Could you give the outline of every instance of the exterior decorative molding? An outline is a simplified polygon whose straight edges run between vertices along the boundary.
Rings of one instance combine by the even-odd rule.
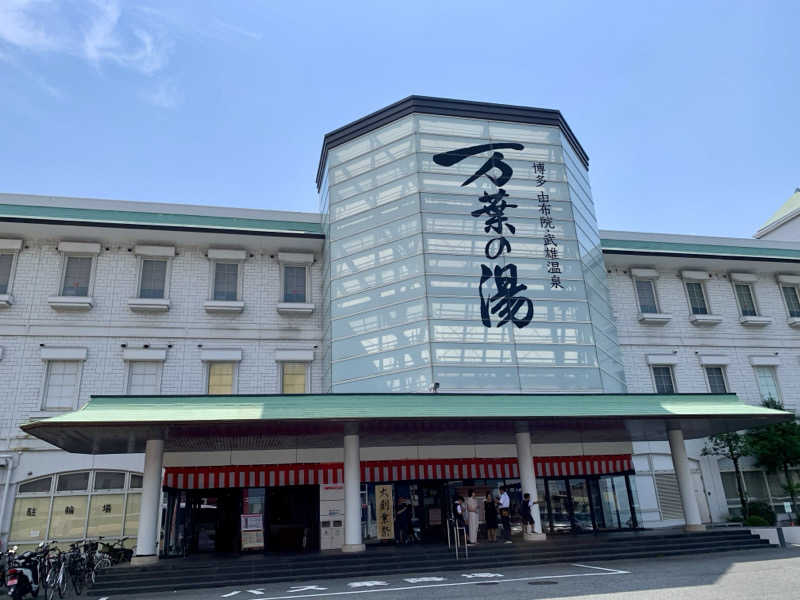
[[[314,354],[313,350],[285,350],[279,349],[275,351],[275,362],[313,362]]]
[[[7,308],[14,304],[14,300],[13,295],[9,294],[0,294],[0,308]]]
[[[48,299],[48,303],[54,310],[65,311],[87,311],[93,308],[94,304],[94,301],[92,297],[74,296],[50,296]]]
[[[682,279],[689,281],[704,281],[709,280],[710,276],[709,272],[705,271],[691,270],[684,270],[680,272]]]
[[[314,264],[314,257],[313,253],[283,252],[278,252],[278,261],[283,264],[306,265]]]
[[[137,245],[136,245],[134,248],[134,254],[138,256],[149,257],[170,258],[175,256],[175,246]]]
[[[649,268],[631,268],[630,273],[633,278],[642,279],[658,279],[660,274],[657,270]]]
[[[663,325],[670,321],[672,317],[672,314],[662,313],[639,313],[638,320],[641,323],[646,324],[659,325]]]
[[[779,274],[777,277],[778,282],[782,284],[791,285],[800,285],[800,275],[783,274]]]
[[[244,301],[222,301],[210,300],[204,302],[204,307],[206,312],[214,314],[237,314],[243,312],[244,308]]]
[[[170,300],[166,298],[128,298],[128,306],[131,311],[147,313],[154,313],[167,312],[170,307]]]
[[[166,349],[138,348],[127,348],[123,350],[123,360],[128,361],[153,361],[162,362],[166,360]]]
[[[753,366],[779,366],[781,363],[779,356],[773,355],[750,355],[749,358],[750,364]]]
[[[75,361],[73,360],[84,361],[87,359],[88,351],[86,347],[45,347],[41,349],[40,354],[41,360],[47,361],[50,360]]]
[[[800,317],[789,317],[791,318],[787,319],[787,324],[791,327],[796,328],[800,327]]]
[[[763,327],[770,324],[774,320],[770,317],[757,315],[759,316],[742,316],[739,320],[742,325],[750,327]]]
[[[242,349],[219,348],[217,349],[207,348],[209,349],[204,348],[201,352],[201,360],[205,362],[240,362],[242,359]]]
[[[247,259],[247,250],[218,249],[212,248],[207,251],[207,257],[211,260],[243,261]]]
[[[23,241],[20,239],[12,239],[4,238],[0,240],[0,251],[7,252],[18,252],[21,250]]]
[[[704,354],[700,354],[699,357],[700,365],[705,367],[706,366],[726,366],[730,364],[731,360],[729,356],[724,355]]]
[[[646,356],[647,364],[651,366],[656,365],[675,365],[679,364],[680,360],[677,354],[651,354]]]
[[[730,273],[729,278],[730,276],[731,281],[743,283],[756,283],[758,280],[758,276],[754,274],[750,273]]]
[[[277,304],[277,309],[278,313],[286,315],[311,315],[315,307],[314,303],[292,303],[282,302]]]
[[[690,322],[695,325],[700,326],[713,326],[718,324],[722,322],[723,318],[717,315],[709,314],[701,315],[703,314],[692,314],[689,318]]]
[[[58,243],[58,251],[65,254],[78,255],[98,255],[101,250],[101,244],[94,242],[73,242],[63,241]]]

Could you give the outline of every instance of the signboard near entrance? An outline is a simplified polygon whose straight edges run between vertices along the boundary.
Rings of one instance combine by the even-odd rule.
[[[376,507],[378,530],[378,539],[383,540],[391,540],[395,538],[394,527],[394,508],[393,485],[375,485],[375,491]]]

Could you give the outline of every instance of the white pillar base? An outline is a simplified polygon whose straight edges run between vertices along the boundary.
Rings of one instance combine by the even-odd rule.
[[[131,566],[144,566],[156,564],[159,560],[158,555],[146,555],[142,556],[133,556],[131,559]]]
[[[701,525],[693,524],[687,524],[684,529],[688,532],[697,532],[706,531],[706,529],[705,525],[699,524]]]
[[[354,553],[363,552],[367,549],[364,543],[360,544],[344,544],[341,549],[342,553]]]
[[[526,542],[541,542],[546,540],[547,538],[546,534],[542,533],[523,533],[523,540]]]

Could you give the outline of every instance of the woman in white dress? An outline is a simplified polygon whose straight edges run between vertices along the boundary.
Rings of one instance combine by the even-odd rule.
[[[468,523],[469,544],[477,544],[477,540],[479,523],[479,504],[474,495],[474,490],[470,489],[468,492],[468,497],[466,503]]]

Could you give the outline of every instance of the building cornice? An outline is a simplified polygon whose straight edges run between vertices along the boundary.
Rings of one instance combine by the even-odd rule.
[[[413,95],[406,98],[332,131],[326,134],[324,138],[319,162],[316,180],[318,191],[321,185],[328,153],[333,148],[413,113],[428,114],[509,122],[552,126],[559,128],[584,166],[588,169],[589,158],[559,110],[440,98]]]

